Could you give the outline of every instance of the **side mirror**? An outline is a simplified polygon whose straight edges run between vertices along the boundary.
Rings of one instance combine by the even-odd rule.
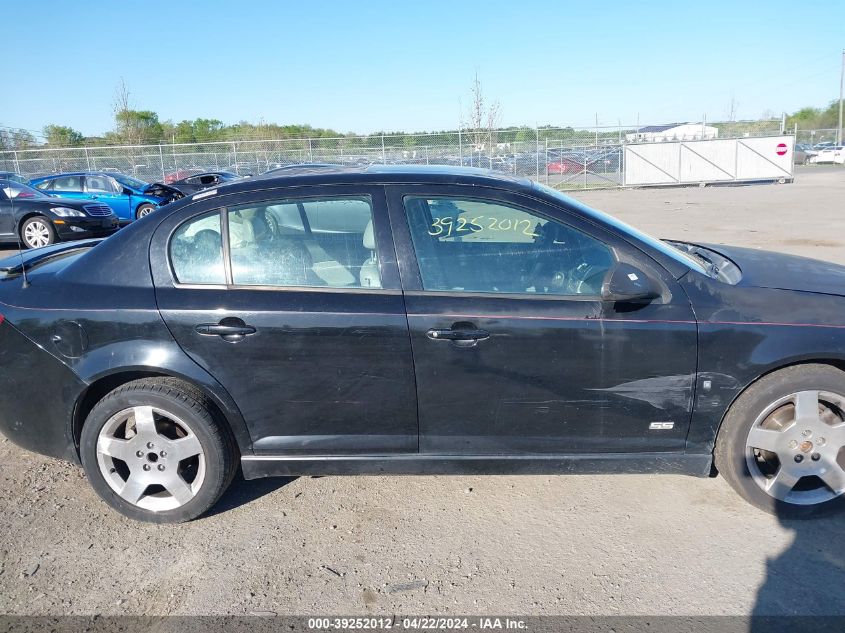
[[[123,187],[122,191],[123,195],[131,196],[133,195],[133,191],[130,189],[126,187]]]
[[[632,265],[620,262],[613,266],[605,277],[601,291],[601,298],[605,301],[639,303],[648,303],[661,295],[657,285],[650,277]]]

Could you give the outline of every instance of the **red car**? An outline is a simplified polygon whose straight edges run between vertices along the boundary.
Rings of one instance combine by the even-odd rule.
[[[569,174],[584,172],[584,166],[583,164],[573,160],[565,158],[560,158],[547,164],[547,174]]]
[[[176,169],[178,170],[165,174],[163,183],[169,184],[196,174],[203,173],[203,170],[199,169]]]

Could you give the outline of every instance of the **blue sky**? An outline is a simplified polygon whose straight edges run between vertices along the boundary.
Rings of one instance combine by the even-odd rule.
[[[229,1],[89,0],[83,2],[2,0],[0,50],[11,76],[0,92],[0,125],[37,130],[50,123],[70,125],[86,134],[100,134],[111,127],[111,106],[116,85],[124,77],[136,108],[155,110],[162,119],[218,118],[228,124],[239,120],[309,124],[346,131],[450,129],[458,124],[461,103],[467,107],[472,77],[477,71],[488,97],[500,101],[500,124],[592,125],[597,117],[601,125],[647,123],[726,118],[733,96],[740,119],[812,105],[821,106],[838,97],[840,55],[845,43],[845,0],[744,2],[576,1],[441,1]]]

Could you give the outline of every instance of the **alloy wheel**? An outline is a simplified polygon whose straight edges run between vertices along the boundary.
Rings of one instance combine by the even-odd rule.
[[[773,402],[757,418],[749,431],[746,442],[746,462],[751,477],[762,490],[775,499],[789,504],[802,505],[814,505],[824,503],[845,494],[845,396],[825,391],[800,391]]]
[[[50,244],[50,230],[44,222],[40,220],[35,220],[28,223],[24,229],[24,239],[29,247],[34,248],[46,246]]]
[[[204,451],[197,436],[183,420],[161,409],[149,406],[136,406],[118,412],[107,421],[99,433],[96,450],[98,464],[102,475],[112,490],[124,500],[138,507],[155,512],[170,510],[183,506],[194,498],[202,486],[205,478],[206,466]]]

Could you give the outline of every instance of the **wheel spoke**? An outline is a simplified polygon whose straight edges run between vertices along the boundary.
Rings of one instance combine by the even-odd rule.
[[[130,446],[130,441],[109,437],[100,437],[98,440],[97,450],[101,453],[111,457],[119,459],[125,462],[129,462],[134,455],[134,452]]]
[[[759,449],[773,452],[777,452],[777,448],[782,436],[782,432],[771,429],[767,429],[757,426],[752,428],[748,436],[747,445]]]
[[[169,458],[179,461],[189,458],[202,453],[202,447],[196,435],[192,434],[184,438],[170,441]]]
[[[174,498],[180,505],[183,505],[192,499],[194,494],[190,486],[175,470],[162,485]]]
[[[819,391],[800,391],[795,396],[795,416],[796,420],[815,420],[819,419]]]
[[[834,463],[826,467],[825,473],[818,475],[832,491],[837,495],[845,492],[845,471],[840,467],[838,463]]]
[[[120,490],[118,494],[123,498],[131,503],[136,504],[141,498],[148,485],[147,483],[142,481],[140,477],[131,474]]]
[[[154,420],[152,407],[148,406],[140,406],[132,408],[135,422],[136,433],[146,438],[157,435],[157,432]]]
[[[768,482],[766,488],[767,492],[772,496],[780,500],[785,500],[800,478],[795,475],[781,465],[777,473]]]

